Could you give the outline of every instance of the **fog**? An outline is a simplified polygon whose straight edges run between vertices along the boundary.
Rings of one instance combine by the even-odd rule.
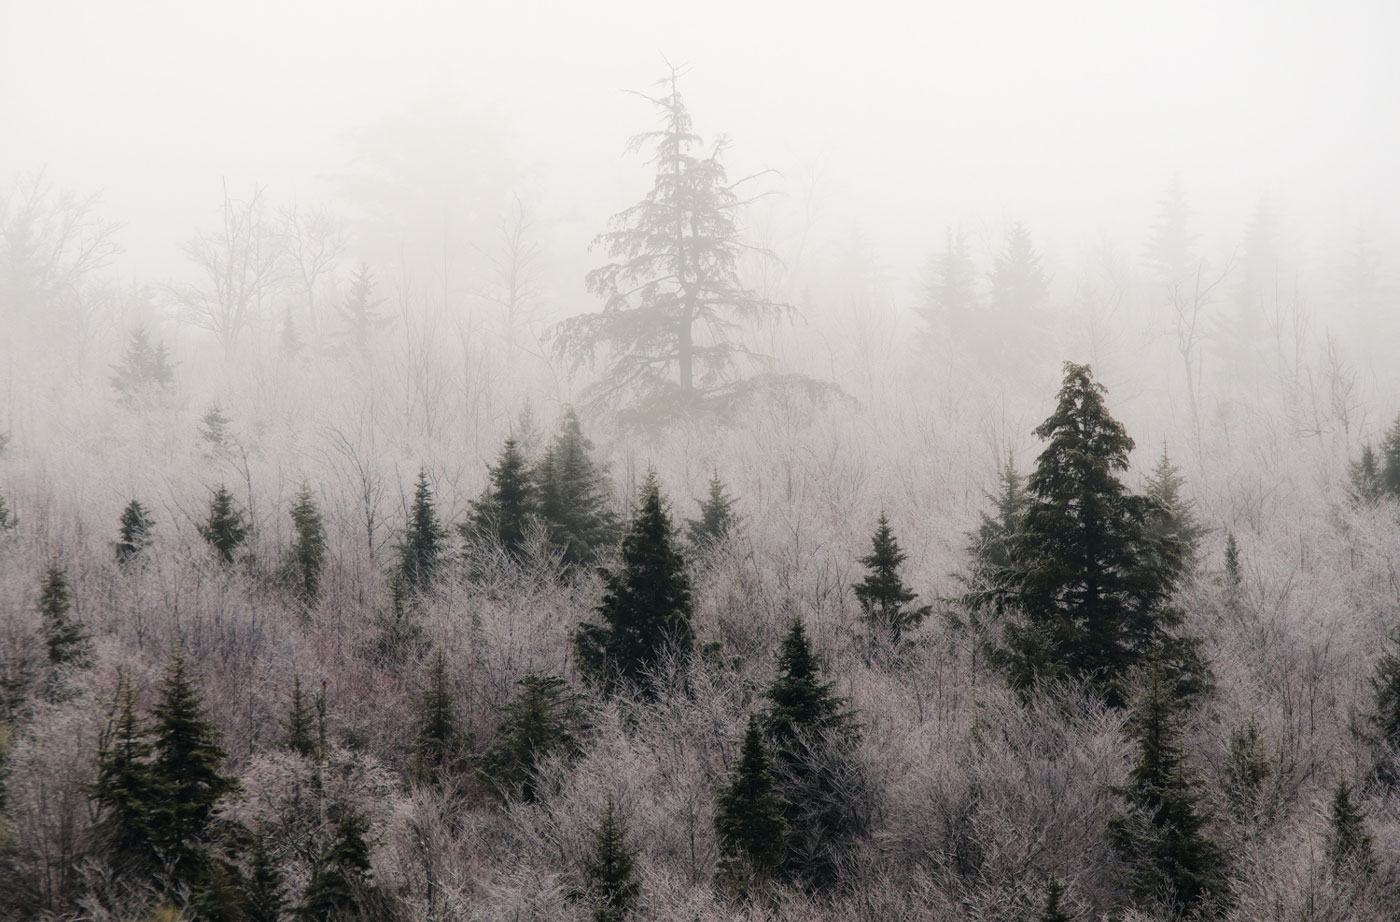
[[[1358,922],[1400,918],[1400,58],[1400,6],[1386,0],[1338,2],[641,3],[0,0],[0,922],[722,922]]]

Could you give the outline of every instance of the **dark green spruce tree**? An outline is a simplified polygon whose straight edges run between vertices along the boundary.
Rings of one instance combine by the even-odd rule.
[[[295,918],[301,922],[346,922],[371,919],[367,911],[374,901],[370,851],[366,836],[369,831],[369,822],[364,816],[350,809],[341,809],[335,819],[335,831],[332,839],[315,863],[301,903],[296,909]]]
[[[530,531],[539,514],[537,489],[529,461],[514,438],[507,438],[494,465],[488,469],[489,485],[480,498],[472,502],[470,517],[458,528],[469,547],[484,542],[494,543],[512,559],[518,562],[524,560]]]
[[[1127,868],[1126,887],[1136,902],[1145,907],[1164,907],[1177,916],[1222,905],[1227,896],[1223,849],[1205,832],[1206,820],[1198,806],[1200,794],[1186,764],[1181,742],[1182,706],[1175,698],[1178,689],[1166,666],[1154,661],[1146,666],[1127,730],[1137,744],[1137,756],[1126,784],[1116,789],[1128,809],[1110,820],[1107,838]]]
[[[998,476],[999,486],[997,493],[985,495],[993,504],[993,511],[981,513],[978,529],[968,535],[969,541],[966,549],[971,562],[970,572],[959,578],[966,590],[959,600],[968,617],[966,625],[956,617],[953,623],[958,627],[966,626],[982,638],[978,643],[985,643],[983,632],[985,616],[990,615],[994,621],[1002,615],[1008,602],[1013,543],[1028,503],[1024,480],[1017,470],[1013,458],[1009,458]]]
[[[1356,877],[1365,879],[1373,875],[1377,868],[1372,837],[1366,827],[1364,812],[1354,803],[1351,786],[1344,780],[1340,780],[1334,789],[1329,811],[1329,825],[1326,854],[1332,874],[1338,878]]]
[[[428,684],[419,705],[419,713],[413,750],[415,761],[415,773],[420,783],[434,785],[440,782],[459,754],[462,738],[462,732],[458,718],[455,699],[448,674],[445,655],[439,650],[429,671]]]
[[[747,896],[762,891],[773,879],[787,853],[788,824],[784,816],[789,805],[776,793],[773,770],[757,717],[751,714],[737,763],[731,771],[731,779],[717,797],[714,820],[720,851],[717,881],[723,890]]]
[[[247,922],[282,922],[287,905],[283,890],[283,877],[268,847],[267,836],[260,831],[253,839],[249,869],[244,882],[244,895]]]
[[[124,509],[120,521],[119,536],[114,548],[117,564],[124,566],[137,559],[150,544],[152,539],[153,521],[144,506],[133,498]]]
[[[1073,916],[1063,907],[1062,902],[1065,891],[1064,884],[1056,877],[1052,876],[1047,880],[1045,898],[1036,922],[1073,922]]]
[[[53,668],[84,668],[91,664],[92,646],[90,633],[82,623],[73,617],[71,588],[64,569],[55,562],[47,569],[41,585],[38,609],[42,619],[42,634],[49,664]]]
[[[287,718],[282,722],[283,736],[282,745],[290,751],[307,758],[315,758],[318,753],[316,721],[312,711],[312,706],[305,693],[299,675],[294,677],[294,683]]]
[[[918,626],[932,612],[932,607],[913,605],[919,596],[905,585],[897,570],[907,557],[900,548],[886,517],[882,511],[872,541],[872,552],[859,560],[867,570],[866,578],[852,587],[862,611],[864,619],[872,629],[888,634],[897,643],[907,631]]]
[[[1115,707],[1127,701],[1125,680],[1137,665],[1169,645],[1180,654],[1183,674],[1199,671],[1191,641],[1174,637],[1182,615],[1169,604],[1187,561],[1187,547],[1151,531],[1152,500],[1129,493],[1117,475],[1126,469],[1133,441],[1105,407],[1103,386],[1094,381],[1089,367],[1066,362],[1065,377],[1054,413],[1035,430],[1047,443],[1027,484],[1028,502],[1011,548],[1011,564],[997,575],[998,590],[1018,616],[1005,624],[1003,642],[993,653],[1012,687],[1027,695],[1041,682],[1066,679],[1083,685]]]
[[[96,836],[113,868],[118,872],[133,879],[149,878],[158,868],[158,860],[153,827],[162,796],[150,766],[151,746],[147,731],[137,713],[135,692],[124,675],[119,679],[116,700],[112,711],[108,730],[103,734],[96,760],[98,774],[91,792],[99,810],[96,826]]]
[[[398,573],[406,589],[413,593],[428,591],[444,554],[446,532],[438,520],[433,493],[425,469],[420,469],[406,527],[397,549],[399,557]]]
[[[1354,508],[1372,507],[1380,503],[1386,494],[1385,483],[1382,478],[1381,467],[1372,444],[1367,443],[1362,449],[1358,459],[1350,463],[1348,471],[1349,481],[1347,488],[1347,497]]]
[[[1395,419],[1381,440],[1381,463],[1380,477],[1384,492],[1393,500],[1400,501],[1400,414]]]
[[[723,544],[740,522],[735,510],[736,502],[716,473],[709,481],[706,499],[697,500],[700,513],[699,518],[686,520],[687,540],[692,551],[698,554],[706,554]]]
[[[605,590],[596,610],[600,623],[581,623],[574,638],[581,670],[593,681],[610,691],[622,684],[654,690],[650,684],[669,653],[687,657],[693,646],[693,601],[685,564],[654,473],[649,473],[640,488],[636,512],[623,539],[619,566],[601,571]]]
[[[1166,544],[1168,550],[1165,565],[1186,568],[1194,561],[1201,541],[1208,530],[1199,520],[1194,511],[1194,503],[1184,495],[1185,480],[1177,466],[1172,463],[1165,446],[1159,460],[1144,485],[1144,496],[1155,505],[1149,512],[1149,533],[1155,542]]]
[[[288,582],[305,604],[313,606],[320,594],[322,570],[324,566],[327,547],[323,517],[308,484],[303,484],[296,496],[290,510],[293,529],[293,541],[284,565],[284,572]]]
[[[584,884],[580,896],[590,908],[592,922],[623,922],[633,910],[640,896],[641,888],[635,865],[637,852],[629,843],[625,820],[617,809],[614,797],[610,794],[604,811],[594,832],[593,848],[584,865]]]
[[[577,736],[586,725],[580,699],[563,678],[556,675],[535,673],[519,679],[519,692],[505,707],[505,718],[497,734],[497,742],[484,754],[481,773],[502,797],[533,801],[537,795],[537,769],[544,760],[558,756],[572,758],[582,750]]]
[[[1378,733],[1381,744],[1388,750],[1391,759],[1400,759],[1400,627],[1396,627],[1388,636],[1375,666],[1371,680],[1374,704],[1371,720]]]
[[[215,808],[219,801],[237,790],[236,779],[219,771],[224,758],[220,732],[210,720],[182,652],[175,652],[161,686],[161,696],[153,711],[151,776],[159,807],[149,821],[154,844],[172,885],[186,884],[198,888],[208,868],[208,847],[214,838]]]
[[[777,675],[764,694],[770,702],[761,722],[773,743],[777,792],[787,804],[785,816],[789,830],[783,869],[786,875],[811,887],[822,888],[836,883],[837,858],[844,847],[863,832],[866,824],[859,807],[864,785],[853,752],[861,734],[844,699],[834,695],[832,683],[822,681],[819,664],[800,619],[794,620],[777,657]]]
[[[564,566],[569,569],[592,566],[602,554],[612,549],[618,537],[618,517],[609,509],[610,491],[606,468],[591,459],[593,445],[582,433],[578,418],[572,407],[566,407],[557,434],[533,472],[533,478],[538,494],[538,511],[547,528],[551,543],[560,555]]]
[[[227,565],[233,565],[237,551],[244,543],[248,535],[248,525],[243,512],[237,508],[231,493],[222,484],[212,496],[209,513],[205,523],[197,526],[201,535],[214,551],[221,562]]]

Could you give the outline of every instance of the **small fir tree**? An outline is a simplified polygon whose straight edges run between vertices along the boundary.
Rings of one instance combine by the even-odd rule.
[[[1394,754],[1400,755],[1400,626],[1388,634],[1380,656],[1376,663],[1371,680],[1374,704],[1371,722],[1378,732],[1380,742]]]
[[[406,589],[414,593],[426,592],[430,587],[443,556],[446,533],[438,520],[433,494],[425,469],[420,469],[405,531],[398,547],[399,561],[398,572]]]
[[[231,421],[219,404],[215,403],[208,407],[201,417],[198,433],[205,446],[205,452],[210,455],[217,455],[228,451],[234,444],[234,438],[231,427]]]
[[[112,366],[113,374],[109,380],[120,401],[129,406],[141,405],[168,394],[174,387],[174,366],[170,361],[168,352],[163,342],[152,343],[149,332],[141,325],[131,332],[127,347],[119,364]]]
[[[908,557],[901,550],[883,511],[872,539],[872,553],[859,559],[868,571],[863,580],[852,587],[868,625],[877,630],[887,631],[897,643],[904,633],[918,626],[932,611],[931,606],[914,606],[917,595],[905,585],[897,570]]]
[[[261,832],[253,838],[249,871],[244,886],[247,922],[282,922],[287,903],[283,892],[283,877],[268,847],[267,835]]]
[[[50,666],[54,668],[84,668],[91,663],[92,646],[90,633],[82,623],[72,617],[72,601],[71,590],[65,571],[55,562],[48,568],[42,581],[38,609],[42,619],[42,634]]]
[[[433,661],[420,705],[416,736],[413,749],[415,760],[415,773],[420,783],[437,785],[450,767],[459,747],[462,733],[456,712],[456,705],[447,671],[446,657],[440,650]]]
[[[1243,585],[1243,575],[1240,556],[1237,542],[1232,532],[1227,533],[1224,554],[1224,567],[1227,590],[1237,594]]]
[[[282,745],[290,751],[307,758],[315,758],[318,753],[316,721],[312,711],[312,705],[305,694],[299,675],[294,677],[294,683],[287,718],[282,722],[283,735]]]
[[[565,407],[557,435],[532,473],[538,494],[538,511],[547,528],[551,543],[560,554],[565,568],[589,567],[616,542],[618,534],[617,516],[608,508],[611,494],[606,468],[591,459],[593,445],[582,433],[578,418],[572,407]]]
[[[689,547],[697,554],[706,554],[723,544],[739,523],[738,517],[734,511],[737,502],[728,492],[724,484],[716,473],[709,481],[707,497],[697,501],[701,515],[695,519],[688,519],[686,524]]]
[[[116,700],[109,718],[109,728],[102,736],[96,761],[97,773],[92,793],[99,810],[96,833],[114,867],[122,873],[140,877],[152,874],[158,865],[153,826],[162,795],[150,765],[151,746],[146,729],[138,717],[135,692],[124,675],[119,679]]]
[[[581,896],[591,910],[591,919],[595,922],[623,922],[634,908],[640,896],[641,888],[636,869],[637,850],[630,845],[625,821],[617,809],[614,796],[609,794],[606,807],[593,834],[593,847],[584,864],[584,883]]]
[[[365,918],[365,910],[373,887],[369,845],[365,838],[370,828],[368,820],[353,810],[343,809],[335,819],[335,830],[332,840],[314,864],[310,878],[295,914],[298,922],[343,922]]]
[[[605,591],[595,610],[602,624],[583,623],[574,634],[581,670],[608,691],[622,683],[646,688],[668,651],[688,656],[693,645],[693,602],[684,560],[676,546],[674,530],[654,473],[649,473],[640,488],[637,511],[622,542],[619,566],[601,570]]]
[[[505,717],[494,744],[483,757],[482,773],[502,797],[533,801],[537,794],[537,768],[544,760],[559,756],[571,759],[582,750],[577,736],[585,726],[585,716],[578,696],[560,676],[546,674],[530,674],[519,680],[519,693],[505,707]]]
[[[5,497],[0,494],[0,533],[12,530],[18,525],[18,518],[9,505]]]
[[[1353,507],[1360,508],[1372,507],[1378,504],[1386,494],[1385,485],[1373,446],[1368,442],[1362,449],[1359,458],[1349,465],[1349,483],[1347,489],[1347,496]]]
[[[429,641],[421,620],[421,611],[415,599],[411,597],[404,576],[396,569],[391,575],[389,583],[390,598],[388,606],[379,610],[374,617],[375,631],[366,646],[365,654],[378,665],[386,666],[422,655],[428,649]]]
[[[1178,915],[1220,904],[1225,897],[1224,854],[1216,842],[1205,833],[1206,821],[1198,807],[1199,796],[1185,763],[1180,741],[1181,706],[1175,697],[1177,688],[1165,665],[1154,661],[1145,667],[1141,689],[1134,706],[1128,729],[1139,750],[1127,783],[1115,790],[1126,801],[1127,812],[1111,818],[1108,828],[1108,840],[1127,867],[1127,889],[1141,906],[1167,906]]]
[[[1400,501],[1400,414],[1395,420],[1382,438],[1381,449],[1380,478],[1384,492],[1393,500]]]
[[[1373,840],[1365,825],[1365,815],[1353,801],[1350,785],[1344,780],[1340,780],[1334,789],[1329,811],[1329,829],[1326,854],[1333,875],[1339,878],[1354,876],[1364,878],[1372,876],[1377,868]]]
[[[286,576],[300,598],[308,605],[314,604],[320,593],[321,576],[326,554],[326,537],[322,515],[308,484],[303,484],[296,496],[290,511],[293,528],[293,541],[284,568]]]
[[[525,558],[526,544],[533,523],[538,517],[538,497],[530,463],[514,437],[506,439],[494,466],[488,468],[489,485],[478,500],[472,502],[469,520],[460,526],[462,536],[469,546],[484,541],[495,542],[512,560],[521,561]]]
[[[151,543],[154,523],[146,508],[137,500],[133,499],[125,507],[121,516],[119,536],[114,548],[117,563],[123,567],[136,560]]]
[[[248,536],[249,529],[243,511],[238,509],[230,492],[225,486],[221,485],[212,496],[207,521],[198,526],[201,535],[214,551],[220,561],[226,565],[232,565],[235,561],[235,555]]]
[[[350,290],[344,303],[338,307],[344,326],[344,335],[361,358],[366,357],[375,334],[389,324],[392,319],[379,312],[385,300],[376,296],[376,284],[368,263],[362,260],[353,272]]]
[[[1195,515],[1194,503],[1183,494],[1185,480],[1177,466],[1172,463],[1164,445],[1159,461],[1147,479],[1143,494],[1156,507],[1149,512],[1149,533],[1155,542],[1169,546],[1163,566],[1179,566],[1185,569],[1195,560],[1200,542],[1208,530]]]
[[[822,681],[819,665],[800,619],[795,619],[779,650],[777,675],[764,693],[770,703],[761,721],[775,747],[775,768],[779,794],[787,804],[788,846],[782,867],[787,875],[811,887],[822,888],[835,884],[838,854],[845,845],[863,832],[865,824],[859,810],[861,777],[854,753],[860,734],[853,715],[846,707],[846,700],[833,694],[832,684]]]
[[[1224,769],[1223,787],[1227,802],[1236,819],[1245,822],[1258,819],[1266,785],[1272,776],[1273,767],[1265,752],[1257,719],[1252,716],[1244,725],[1231,731]]]
[[[751,714],[737,763],[731,771],[731,779],[718,795],[714,820],[720,848],[718,878],[722,887],[745,895],[763,888],[777,871],[786,854],[788,825],[784,815],[788,805],[776,792],[772,766],[762,737],[758,717]]]
[[[1062,905],[1065,889],[1064,884],[1056,877],[1052,875],[1046,883],[1045,899],[1040,912],[1037,918],[1037,922],[1072,922],[1073,917]]]
[[[151,774],[160,805],[151,822],[153,838],[173,885],[198,882],[205,867],[205,846],[211,839],[215,808],[219,800],[237,791],[237,781],[219,770],[225,754],[220,744],[222,734],[209,719],[182,652],[175,651],[161,686],[161,698],[153,710]]]

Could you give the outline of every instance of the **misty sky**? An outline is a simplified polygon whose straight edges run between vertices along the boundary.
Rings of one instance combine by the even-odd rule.
[[[1363,222],[1383,237],[1400,202],[1396,171],[1400,117],[1400,4],[1380,0],[1139,4],[1093,0],[1047,3],[896,3],[414,2],[271,0],[196,4],[169,0],[0,0],[0,174],[44,166],[61,187],[104,192],[107,216],[123,221],[128,271],[155,274],[179,259],[176,243],[214,212],[221,176],[236,184],[264,183],[274,198],[319,197],[347,159],[343,131],[394,109],[401,100],[448,81],[475,104],[552,199],[556,215],[575,211],[588,231],[646,187],[645,168],[621,155],[626,136],[650,126],[651,112],[619,89],[642,89],[662,71],[664,55],[691,68],[683,87],[701,133],[732,136],[734,169],[774,167],[783,174],[775,183],[788,198],[811,192],[827,221],[860,228],[901,271],[938,243],[943,224],[1024,219],[1044,235],[1087,241],[1102,229],[1128,235],[1155,206],[1173,170],[1180,170],[1202,219],[1234,235],[1261,194],[1269,194],[1297,233],[1343,236]]]

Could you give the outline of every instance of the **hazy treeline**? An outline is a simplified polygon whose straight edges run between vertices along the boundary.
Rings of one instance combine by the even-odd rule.
[[[1015,221],[988,231],[935,217],[906,287],[854,231],[823,227],[730,181],[724,148],[695,141],[674,84],[659,89],[642,202],[607,225],[578,228],[479,173],[441,190],[394,156],[392,131],[372,137],[385,153],[324,205],[277,199],[272,189],[212,189],[211,220],[178,243],[183,268],[166,279],[125,278],[114,219],[38,174],[14,181],[1,204],[0,303],[6,370],[0,424],[0,609],[3,913],[17,919],[1099,918],[1368,919],[1395,913],[1400,872],[1399,711],[1400,432],[1387,430],[1400,405],[1385,359],[1394,331],[1386,256],[1360,235],[1351,250],[1307,249],[1268,204],[1229,236],[1198,231],[1186,181],[1165,182],[1160,214],[1139,236],[1083,250]],[[708,253],[706,284],[646,284],[669,257],[649,221],[703,192],[726,215],[673,252]],[[645,325],[685,303],[700,305],[694,339]],[[636,323],[595,322],[600,300]],[[659,373],[634,377],[622,358],[652,361]],[[689,347],[693,375],[673,373]]]

